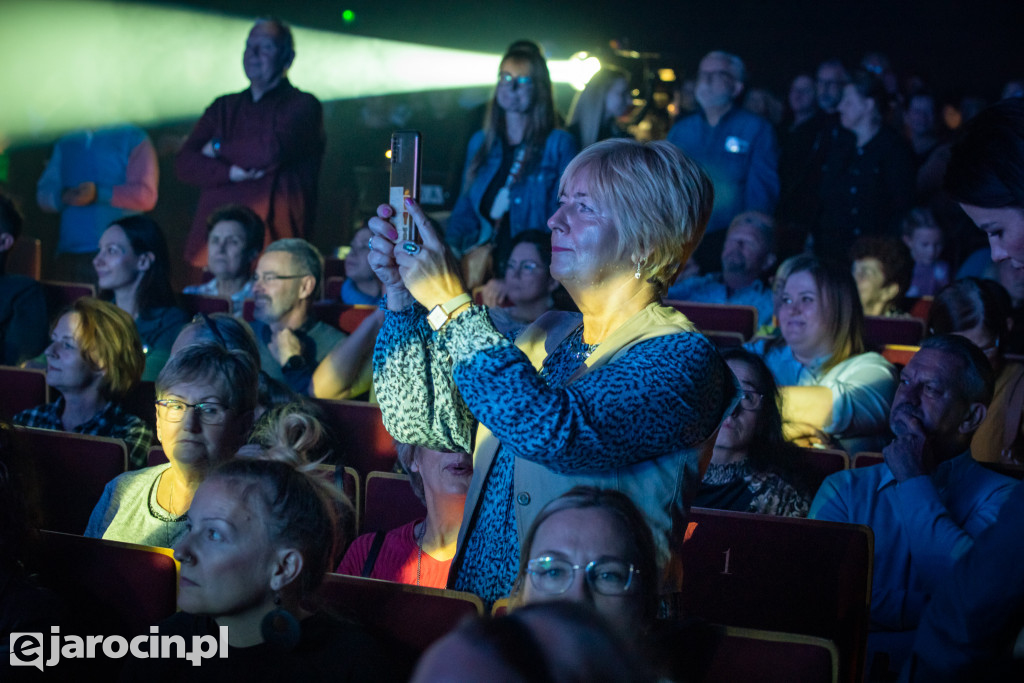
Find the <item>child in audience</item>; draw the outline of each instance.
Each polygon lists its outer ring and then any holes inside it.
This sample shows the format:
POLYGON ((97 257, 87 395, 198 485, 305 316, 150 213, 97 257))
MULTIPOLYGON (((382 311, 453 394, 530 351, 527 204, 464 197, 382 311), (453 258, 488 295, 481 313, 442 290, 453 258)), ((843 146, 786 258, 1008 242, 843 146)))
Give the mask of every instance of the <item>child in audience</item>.
POLYGON ((914 263, 913 278, 906 296, 912 298, 927 296, 932 296, 951 283, 951 271, 949 263, 939 259, 944 247, 945 240, 943 230, 937 223, 931 211, 926 208, 915 208, 910 211, 904 220, 902 226, 903 240, 910 250, 914 263))

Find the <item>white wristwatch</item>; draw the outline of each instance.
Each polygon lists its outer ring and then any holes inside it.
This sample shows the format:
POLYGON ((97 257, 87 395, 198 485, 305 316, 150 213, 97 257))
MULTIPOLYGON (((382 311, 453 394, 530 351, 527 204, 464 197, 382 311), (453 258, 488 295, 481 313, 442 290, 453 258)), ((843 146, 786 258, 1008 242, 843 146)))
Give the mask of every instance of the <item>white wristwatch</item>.
POLYGON ((428 314, 427 320, 432 329, 436 331, 443 327, 450 320, 452 313, 462 306, 472 301, 472 297, 467 293, 463 293, 446 302, 435 306, 428 314))

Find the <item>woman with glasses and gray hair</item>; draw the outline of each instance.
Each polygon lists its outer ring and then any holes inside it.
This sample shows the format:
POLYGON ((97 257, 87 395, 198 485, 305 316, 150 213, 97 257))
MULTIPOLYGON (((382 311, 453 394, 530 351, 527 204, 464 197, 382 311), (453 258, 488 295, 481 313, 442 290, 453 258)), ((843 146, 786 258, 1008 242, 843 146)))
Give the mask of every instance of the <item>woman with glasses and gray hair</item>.
POLYGON ((185 517, 196 489, 214 467, 230 459, 245 441, 251 427, 256 400, 258 367, 250 354, 242 350, 229 350, 219 343, 197 343, 184 348, 165 365, 156 382, 157 436, 170 463, 120 475, 107 485, 91 516, 85 536, 170 548, 186 531, 185 517))

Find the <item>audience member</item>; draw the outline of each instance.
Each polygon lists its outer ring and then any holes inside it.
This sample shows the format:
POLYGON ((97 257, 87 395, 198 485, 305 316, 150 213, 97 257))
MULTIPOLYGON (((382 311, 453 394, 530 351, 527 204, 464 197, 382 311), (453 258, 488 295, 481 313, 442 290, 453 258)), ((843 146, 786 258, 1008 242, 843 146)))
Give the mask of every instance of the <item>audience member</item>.
POLYGON ((819 65, 816 75, 816 95, 818 107, 827 114, 833 115, 838 114, 839 104, 843 96, 845 87, 850 83, 850 76, 842 62, 836 58, 826 61, 819 65))
POLYGON ((774 220, 761 212, 749 211, 736 216, 729 227, 721 254, 722 271, 680 280, 670 287, 667 294, 667 299, 754 306, 757 310, 760 323, 770 323, 773 315, 773 305, 772 292, 763 279, 771 274, 776 262, 774 231, 774 220))
POLYGON ((893 237, 860 237, 853 246, 849 255, 853 263, 852 270, 864 316, 905 316, 904 301, 913 275, 911 254, 907 246, 893 237))
POLYGON ((454 555, 466 497, 473 471, 472 457, 466 452, 448 453, 408 444, 398 444, 399 462, 408 474, 413 491, 427 509, 427 515, 388 532, 380 531, 363 535, 352 544, 336 571, 340 573, 438 588, 446 588, 450 564, 454 555))
POLYGON ((322 281, 323 261, 318 250, 305 240, 290 238, 277 241, 269 245, 259 260, 254 276, 255 321, 251 324, 260 346, 261 368, 270 378, 284 382, 295 392, 307 396, 315 367, 345 335, 315 318, 311 309, 319 294, 322 281))
POLYGON ((316 211, 317 186, 325 144, 322 107, 315 97, 292 86, 286 75, 296 55, 291 29, 278 18, 265 18, 257 21, 249 33, 243 57, 243 65, 250 87, 243 92, 218 97, 204 113, 181 148, 176 159, 176 172, 181 181, 200 187, 199 202, 185 248, 185 261, 197 269, 206 264, 206 219, 216 208, 229 204, 241 204, 249 207, 265 221, 267 234, 264 243, 288 237, 304 237, 310 233, 316 211))
POLYGON ((825 163, 820 189, 821 206, 813 234, 815 252, 820 256, 847 262, 849 250, 855 240, 862 235, 897 235, 899 218, 912 206, 914 188, 914 172, 912 152, 907 142, 895 131, 883 124, 890 102, 889 96, 879 80, 867 72, 859 71, 854 74, 852 82, 845 86, 839 109, 841 125, 855 135, 855 143, 834 145, 825 163))
POLYGON ((6 266, 10 250, 20 236, 23 223, 22 216, 11 199, 0 192, 0 365, 14 366, 37 356, 46 346, 47 320, 46 302, 42 286, 34 280, 24 276, 6 274, 6 266))
POLYGON ((187 318, 185 312, 175 306, 174 295, 170 282, 170 260, 164 236, 158 224, 151 217, 138 215, 125 217, 110 225, 99 240, 100 250, 93 261, 101 296, 110 300, 131 316, 142 341, 146 362, 142 377, 146 381, 154 381, 167 360, 174 340, 187 318))
POLYGON ((352 333, 333 346, 317 366, 311 377, 310 394, 316 398, 333 399, 360 399, 365 398, 371 402, 376 402, 373 386, 372 367, 372 357, 377 336, 384 321, 384 313, 378 309, 365 318, 352 333))
POLYGON ((121 475, 108 483, 89 520, 84 536, 171 548, 187 530, 186 516, 197 488, 215 466, 231 458, 244 442, 252 424, 257 388, 257 369, 251 357, 241 350, 229 350, 218 343, 197 343, 184 348, 167 363, 156 382, 157 437, 169 462, 121 475))
POLYGON ((986 109, 970 122, 960 140, 954 145, 944 187, 975 224, 987 234, 991 249, 991 259, 996 263, 1009 259, 1016 268, 1024 268, 1024 183, 1021 179, 1024 172, 1024 98, 1011 98, 986 109))
POLYGON ((1024 364, 1006 361, 1003 348, 1010 336, 1011 309, 1009 297, 1001 285, 991 280, 969 278, 956 281, 936 296, 929 312, 928 335, 956 334, 970 340, 984 352, 990 363, 995 376, 994 396, 988 406, 987 415, 971 439, 971 452, 974 459, 983 462, 1024 463, 1024 438, 1020 437, 1024 429, 1024 364))
POLYGON ((888 668, 898 671, 909 654, 917 625, 927 600, 948 578, 956 560, 969 550, 975 538, 993 522, 1015 481, 990 471, 973 461, 968 445, 971 435, 983 420, 992 395, 993 375, 984 354, 972 343, 953 334, 927 338, 902 371, 901 382, 892 403, 889 423, 896 438, 884 448, 885 464, 839 472, 826 479, 813 502, 810 517, 815 519, 867 525, 874 531, 874 561, 868 658, 869 671, 874 665, 874 655, 888 655, 888 668))
POLYGON ((922 91, 911 95, 908 99, 906 111, 903 116, 903 124, 906 136, 911 145, 915 159, 915 168, 920 168, 939 144, 940 140, 937 131, 937 118, 935 97, 929 92, 922 91))
POLYGON ((795 447, 785 441, 782 430, 781 395, 770 371, 760 357, 744 349, 728 349, 721 353, 739 382, 743 395, 733 414, 725 419, 717 437, 712 457, 692 505, 700 507, 792 517, 806 517, 810 504, 810 498, 795 473, 793 465, 795 447))
MULTIPOLYGON (((499 280, 510 252, 512 238, 526 229, 545 229, 547 218, 557 209, 558 179, 579 148, 570 134, 556 128, 558 120, 547 63, 538 45, 528 41, 518 41, 509 47, 501 62, 496 90, 489 104, 484 129, 474 134, 468 145, 462 191, 448 221, 445 237, 457 257, 463 257, 467 288, 472 288, 488 281, 492 275, 499 280)), ((493 284, 489 296, 491 304, 500 301, 503 290, 501 284, 493 284)))
POLYGON ((515 238, 505 272, 505 291, 509 307, 489 307, 488 313, 496 329, 513 341, 526 326, 554 307, 553 294, 559 287, 559 283, 551 276, 550 269, 552 257, 550 235, 541 231, 531 230, 522 232, 515 238))
POLYGON ((1014 335, 1008 335, 1001 347, 1003 353, 1018 355, 1024 355, 1024 335, 1019 333, 1024 327, 1024 269, 1017 269, 1009 259, 994 265, 996 272, 996 279, 1007 291, 1011 300, 1010 328, 1019 331, 1014 335))
POLYGON ((626 133, 618 126, 618 121, 633 108, 633 99, 628 72, 615 66, 607 65, 594 74, 583 90, 577 94, 570 109, 567 121, 567 131, 575 137, 578 149, 582 149, 596 142, 610 138, 627 137, 626 133))
POLYGON ((619 139, 595 143, 571 161, 560 187, 561 206, 548 222, 552 230, 552 274, 567 290, 584 314, 548 313, 522 333, 514 345, 494 329, 484 307, 472 306, 427 218, 413 202, 411 207, 425 244, 399 243, 385 204, 369 224, 374 233, 371 262, 387 288, 388 311, 375 354, 375 383, 386 426, 397 439, 441 450, 469 450, 476 417, 480 421, 473 466, 482 474, 471 485, 449 586, 478 594, 488 603, 509 594, 519 562, 519 540, 542 506, 576 484, 604 485, 630 494, 640 503, 657 539, 661 563, 668 564, 683 534, 674 528, 699 481, 695 467, 702 453, 711 453, 711 437, 738 398, 736 384, 720 356, 681 314, 657 302, 698 241, 711 207, 711 183, 699 166, 668 142, 641 143, 619 139))
POLYGON ((469 620, 431 646, 419 661, 412 679, 413 683, 432 683, 436 681, 462 681, 466 683, 487 683, 491 681, 541 681, 553 683, 576 683, 582 681, 597 683, 649 683, 657 680, 641 657, 602 619, 584 605, 560 601, 527 606, 503 617, 492 619, 480 618, 469 620))
POLYGON ((66 134, 56 142, 46 167, 37 184, 37 204, 45 211, 62 214, 57 246, 55 270, 61 280, 92 283, 96 281, 91 262, 98 249, 99 239, 108 225, 132 214, 151 211, 157 203, 159 170, 156 152, 147 134, 139 127, 132 125, 119 125, 106 128, 80 130, 66 134))
POLYGON ((193 318, 191 322, 184 326, 172 345, 171 352, 172 357, 188 346, 199 343, 216 343, 230 350, 242 350, 259 366, 259 348, 254 333, 246 323, 227 313, 216 313, 212 314, 198 313, 193 318))
POLYGON ((927 296, 933 296, 951 282, 951 270, 949 262, 940 259, 945 245, 945 234, 928 208, 914 208, 907 215, 902 224, 902 239, 909 249, 914 263, 911 284, 906 296, 913 298, 927 296))
POLYGON ((51 335, 51 343, 45 352, 47 385, 61 393, 56 401, 24 411, 14 416, 13 422, 18 425, 121 439, 127 446, 129 465, 133 468, 143 467, 154 435, 144 421, 123 409, 120 402, 140 378, 145 361, 142 344, 130 318, 113 304, 86 297, 77 300, 57 321, 51 335))
POLYGON ((618 632, 629 639, 639 639, 651 629, 659 607, 659 579, 654 540, 643 514, 629 497, 617 491, 577 486, 549 503, 540 511, 524 539, 520 555, 520 564, 512 601, 515 606, 562 600, 583 603, 596 610, 618 632))
POLYGON ((768 121, 737 106, 736 102, 743 90, 746 79, 746 70, 743 62, 738 56, 715 50, 704 56, 700 63, 695 94, 702 110, 676 123, 668 134, 668 140, 680 148, 707 170, 714 186, 714 209, 697 259, 705 271, 711 270, 730 221, 740 212, 752 210, 773 214, 779 195, 779 180, 777 172, 778 154, 774 132, 768 121))
POLYGON ((781 387, 783 414, 789 436, 828 441, 835 438, 849 453, 880 448, 888 434, 887 426, 888 408, 896 387, 896 370, 877 353, 865 351, 863 339, 863 313, 856 291, 856 285, 849 271, 807 255, 793 257, 782 264, 776 278, 780 301, 776 311, 781 337, 749 343, 746 347, 763 358, 781 387))
POLYGON ((199 486, 187 515, 187 530, 175 546, 175 556, 182 565, 178 602, 180 612, 158 624, 161 637, 217 636, 220 629, 225 629, 228 651, 195 667, 185 659, 132 658, 127 661, 122 679, 132 681, 314 680, 319 681, 404 680, 408 675, 399 662, 359 626, 335 619, 316 608, 316 592, 330 566, 335 536, 335 521, 329 486, 317 476, 300 471, 288 463, 273 460, 239 459, 220 466, 199 486))
POLYGON ((252 298, 252 267, 264 245, 265 226, 259 216, 247 207, 239 205, 228 205, 215 210, 207 219, 207 270, 213 277, 203 284, 186 286, 184 290, 185 294, 226 297, 231 299, 233 314, 241 316, 244 300, 252 298))
POLYGON ((367 226, 357 230, 350 243, 350 249, 344 260, 345 280, 342 285, 340 296, 342 303, 352 305, 378 305, 382 290, 382 285, 370 267, 367 258, 369 254, 369 240, 372 234, 367 226))
POLYGON ((787 102, 792 119, 789 123, 789 130, 795 130, 805 123, 809 122, 819 111, 816 98, 814 78, 808 74, 803 73, 796 76, 791 82, 787 98, 787 102))

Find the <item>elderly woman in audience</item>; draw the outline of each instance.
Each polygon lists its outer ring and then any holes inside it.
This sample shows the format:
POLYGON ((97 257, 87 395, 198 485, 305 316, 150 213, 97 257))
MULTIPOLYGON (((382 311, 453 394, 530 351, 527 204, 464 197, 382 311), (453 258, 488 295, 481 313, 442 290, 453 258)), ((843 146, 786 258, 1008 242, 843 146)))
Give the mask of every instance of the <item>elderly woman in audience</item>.
POLYGON ((558 178, 579 149, 572 135, 557 129, 557 116, 548 66, 539 46, 529 41, 518 41, 509 47, 501 62, 494 96, 489 105, 484 128, 473 136, 468 145, 462 192, 448 221, 445 237, 458 257, 473 253, 464 261, 472 279, 467 283, 471 288, 484 282, 486 256, 490 256, 496 282, 489 287, 488 301, 499 302, 504 292, 500 284, 512 238, 524 230, 541 228, 557 207, 558 178))
POLYGON ((351 239, 349 251, 344 260, 345 280, 342 285, 340 296, 342 303, 353 305, 377 305, 382 292, 382 285, 368 263, 369 241, 372 234, 366 225, 358 229, 351 239))
POLYGON ((185 659, 135 659, 128 661, 123 678, 131 680, 205 681, 252 680, 312 680, 316 681, 401 680, 404 673, 382 646, 359 627, 333 618, 316 609, 316 593, 330 565, 335 537, 335 521, 330 487, 318 477, 279 460, 238 459, 217 467, 197 489, 185 522, 187 529, 175 545, 175 558, 181 563, 178 605, 180 612, 159 624, 159 634, 185 637, 217 636, 222 628, 230 651, 203 661, 200 670, 185 659))
POLYGON ((21 412, 12 419, 17 425, 123 439, 128 449, 129 463, 132 468, 144 467, 153 436, 152 430, 142 419, 125 411, 120 402, 142 375, 145 360, 141 341, 130 317, 115 305, 92 298, 80 298, 57 321, 51 335, 51 343, 45 352, 47 384, 61 393, 56 401, 21 412))
POLYGON ((187 319, 185 312, 174 306, 174 294, 170 284, 170 261, 164 236, 158 224, 148 216, 136 215, 119 219, 108 227, 100 238, 98 254, 93 261, 101 294, 130 315, 135 322, 146 356, 146 365, 141 379, 149 381, 155 380, 169 356, 174 339, 187 319))
POLYGON ((972 437, 971 444, 971 455, 977 461, 1024 464, 1024 364, 1005 360, 1003 348, 1010 335, 1011 309, 1009 295, 1000 284, 992 280, 973 278, 965 278, 955 282, 936 296, 930 308, 927 327, 929 336, 941 334, 957 334, 973 342, 985 353, 991 364, 996 378, 994 393, 986 417, 972 437))
POLYGON ((743 396, 735 412, 723 422, 716 441, 710 465, 705 473, 693 506, 792 517, 806 517, 810 505, 810 497, 791 482, 798 483, 791 460, 796 447, 785 441, 782 430, 781 399, 774 378, 762 359, 748 350, 735 348, 721 353, 741 385, 743 396))
POLYGON ((848 270, 819 260, 813 256, 801 255, 790 258, 780 266, 776 281, 778 296, 777 315, 781 337, 753 342, 746 347, 762 357, 781 387, 783 416, 789 436, 828 442, 834 438, 848 452, 880 450, 888 434, 889 408, 896 389, 896 370, 877 353, 865 351, 863 339, 863 314, 854 281, 848 270))
POLYGON ((169 462, 119 476, 107 485, 90 518, 85 536, 170 548, 186 531, 185 517, 196 490, 213 467, 231 458, 244 442, 251 427, 257 392, 257 366, 250 355, 240 350, 230 350, 217 343, 199 343, 185 347, 167 363, 156 382, 157 434, 169 462))
POLYGON ((336 571, 340 573, 438 588, 446 587, 451 560, 454 555, 467 492, 473 472, 472 457, 467 453, 447 453, 402 443, 398 445, 398 459, 409 474, 412 488, 417 497, 427 508, 427 516, 386 533, 382 531, 361 536, 352 544, 336 571))
POLYGON ((496 329, 512 340, 528 325, 554 306, 552 295, 560 284, 550 275, 551 255, 551 236, 536 230, 530 230, 519 234, 513 241, 512 249, 505 270, 505 289, 507 300, 511 303, 511 307, 489 307, 488 313, 496 329))
POLYGON ((236 315, 241 315, 244 301, 252 296, 252 267, 264 244, 265 227, 261 218, 248 207, 240 205, 226 205, 214 211, 207 219, 207 247, 208 259, 207 270, 214 277, 202 284, 185 287, 184 293, 231 298, 232 312, 236 315))
POLYGON ((448 451, 470 451, 475 419, 480 421, 473 464, 479 474, 472 483, 448 585, 493 601, 510 593, 519 563, 519 543, 542 506, 579 483, 622 489, 640 503, 658 541, 659 559, 666 569, 683 531, 677 527, 696 488, 701 459, 709 456, 716 431, 739 397, 735 381, 713 346, 677 311, 660 305, 660 297, 699 241, 710 212, 713 190, 705 173, 671 143, 609 140, 590 146, 570 163, 560 184, 560 207, 548 222, 553 232, 551 273, 566 289, 583 314, 550 312, 522 332, 514 345, 495 329, 485 307, 473 305, 432 226, 416 203, 407 203, 423 236, 423 245, 399 243, 386 204, 369 224, 374 233, 371 263, 386 286, 388 311, 375 354, 375 382, 387 429, 400 440, 448 451))
POLYGON ((913 263, 908 247, 893 237, 862 237, 854 244, 850 254, 853 263, 852 271, 864 315, 893 317, 907 315, 903 309, 904 299, 911 282, 913 271, 913 263))
POLYGON ((183 327, 171 346, 171 357, 175 356, 185 347, 199 343, 216 343, 230 350, 240 350, 251 356, 255 363, 259 363, 258 343, 250 327, 244 322, 226 313, 216 313, 212 314, 198 313, 193 317, 192 321, 183 327))
POLYGON ((618 120, 633 108, 633 98, 629 83, 629 74, 624 70, 614 66, 603 66, 589 81, 583 91, 577 94, 569 113, 567 131, 575 137, 579 148, 583 149, 596 142, 610 138, 627 137, 626 133, 619 128, 618 120))

